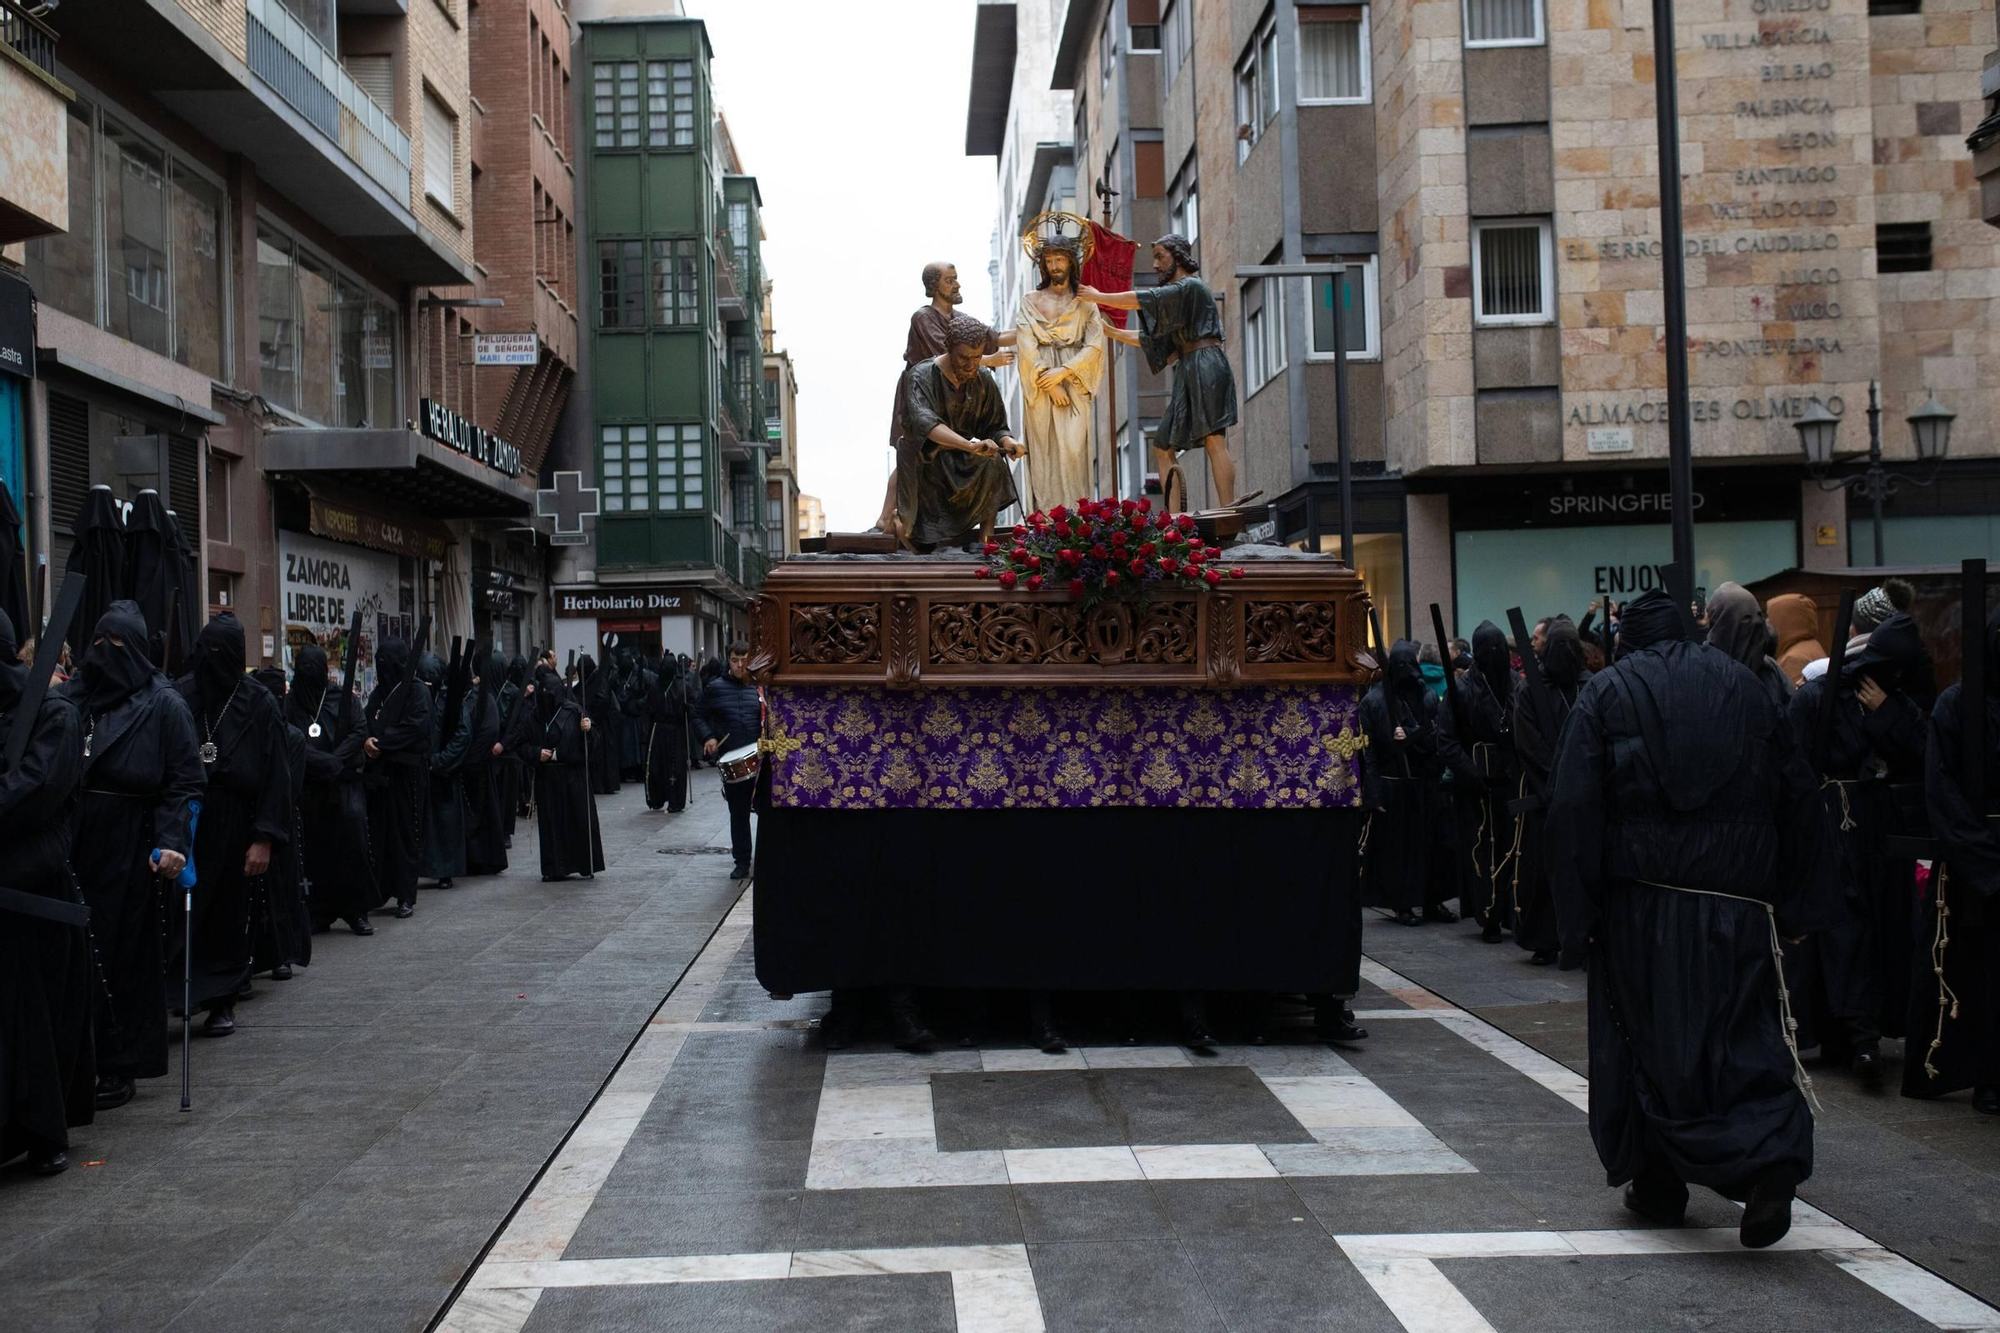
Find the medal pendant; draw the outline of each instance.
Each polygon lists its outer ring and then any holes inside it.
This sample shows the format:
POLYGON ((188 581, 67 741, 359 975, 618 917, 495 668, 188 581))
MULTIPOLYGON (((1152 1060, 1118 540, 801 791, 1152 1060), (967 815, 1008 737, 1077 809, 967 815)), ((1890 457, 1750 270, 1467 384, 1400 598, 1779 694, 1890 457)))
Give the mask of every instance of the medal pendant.
POLYGON ((320 724, 315 721, 307 728, 307 733, 310 738, 317 739, 322 735, 322 728, 320 724))
POLYGON ((199 752, 200 761, 207 765, 215 763, 220 755, 216 745, 211 741, 202 743, 199 752))

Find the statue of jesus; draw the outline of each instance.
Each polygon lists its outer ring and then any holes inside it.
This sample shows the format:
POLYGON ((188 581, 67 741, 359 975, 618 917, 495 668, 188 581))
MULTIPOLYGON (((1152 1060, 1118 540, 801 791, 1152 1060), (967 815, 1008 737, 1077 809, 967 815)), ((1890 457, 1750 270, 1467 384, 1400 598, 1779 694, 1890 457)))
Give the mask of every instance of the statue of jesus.
POLYGON ((1178 509, 1185 500, 1173 491, 1179 453, 1202 448, 1208 459, 1216 504, 1236 504, 1234 465, 1228 451, 1225 429, 1238 420, 1234 377, 1223 347, 1223 327, 1213 294, 1198 276, 1199 266, 1186 237, 1168 233, 1152 246, 1152 261, 1160 286, 1108 295, 1086 284, 1078 289, 1081 299, 1106 307, 1139 311, 1139 333, 1110 329, 1113 339, 1141 348, 1154 374, 1172 367, 1171 393, 1155 434, 1154 447, 1161 480, 1170 507, 1178 509))
POLYGON ((1024 400, 1024 428, 1032 506, 1043 510, 1094 496, 1092 460, 1092 401, 1102 380, 1105 359, 1104 324, 1093 305, 1077 297, 1082 256, 1082 238, 1061 234, 1059 221, 1055 235, 1030 235, 1027 239, 1041 278, 1037 288, 1022 295, 1017 318, 1015 345, 1024 400))

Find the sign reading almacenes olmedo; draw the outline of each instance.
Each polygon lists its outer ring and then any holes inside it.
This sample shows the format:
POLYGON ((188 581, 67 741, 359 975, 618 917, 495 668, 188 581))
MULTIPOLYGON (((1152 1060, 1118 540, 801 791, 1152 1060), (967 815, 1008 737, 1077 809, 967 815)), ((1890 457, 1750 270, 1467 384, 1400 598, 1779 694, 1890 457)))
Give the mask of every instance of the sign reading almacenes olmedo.
POLYGON ((474 460, 492 467, 511 477, 518 477, 522 469, 519 449, 431 399, 420 399, 419 425, 424 435, 457 451, 474 460))
POLYGON ((691 601, 684 592, 671 589, 640 588, 626 590, 587 592, 556 590, 554 611, 557 616, 582 617, 627 614, 675 614, 691 610, 691 601))

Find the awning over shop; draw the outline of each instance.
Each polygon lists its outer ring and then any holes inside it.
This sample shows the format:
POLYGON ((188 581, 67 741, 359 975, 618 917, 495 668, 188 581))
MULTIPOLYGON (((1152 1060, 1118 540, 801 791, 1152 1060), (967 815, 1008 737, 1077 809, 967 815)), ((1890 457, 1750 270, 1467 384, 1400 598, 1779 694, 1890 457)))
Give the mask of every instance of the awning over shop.
POLYGON ((394 500, 398 505, 437 519, 527 515, 533 511, 534 487, 412 430, 299 429, 273 430, 264 441, 265 468, 271 474, 308 483, 334 483, 350 490, 394 500))

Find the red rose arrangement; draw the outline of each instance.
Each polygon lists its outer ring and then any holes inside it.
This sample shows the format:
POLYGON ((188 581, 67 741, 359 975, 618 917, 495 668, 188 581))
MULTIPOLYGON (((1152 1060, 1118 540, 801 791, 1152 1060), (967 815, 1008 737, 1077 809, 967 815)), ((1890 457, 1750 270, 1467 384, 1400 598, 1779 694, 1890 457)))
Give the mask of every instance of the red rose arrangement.
POLYGON ((1241 567, 1221 568, 1219 549, 1206 544, 1192 515, 1154 512, 1150 499, 1079 499, 1073 508, 1061 505, 1031 514, 1025 524, 1015 525, 1008 539, 984 544, 989 563, 975 569, 975 576, 997 582, 1002 588, 1035 591, 1065 589, 1070 597, 1090 605, 1110 597, 1144 603, 1154 594, 1174 589, 1202 590, 1244 575, 1241 567))

